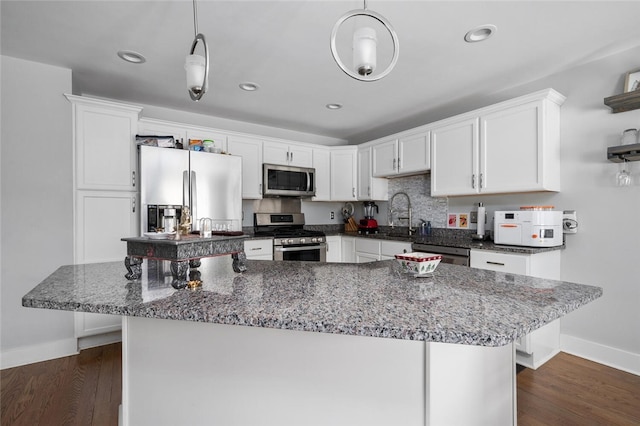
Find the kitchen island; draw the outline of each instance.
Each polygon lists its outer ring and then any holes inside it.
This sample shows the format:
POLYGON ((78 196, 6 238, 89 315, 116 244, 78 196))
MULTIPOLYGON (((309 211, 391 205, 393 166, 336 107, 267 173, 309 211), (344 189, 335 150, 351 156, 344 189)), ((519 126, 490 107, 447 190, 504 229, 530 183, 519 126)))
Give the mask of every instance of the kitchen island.
POLYGON ((247 272, 236 274, 227 258, 204 258, 200 268, 203 286, 195 290, 174 290, 167 261, 145 261, 140 280, 125 280, 120 262, 62 267, 22 298, 26 307, 105 313, 123 316, 123 424, 324 425, 384 425, 515 424, 515 360, 513 340, 601 296, 601 288, 442 264, 431 277, 416 278, 402 273, 394 260, 364 264, 336 264, 305 262, 247 261, 247 272))

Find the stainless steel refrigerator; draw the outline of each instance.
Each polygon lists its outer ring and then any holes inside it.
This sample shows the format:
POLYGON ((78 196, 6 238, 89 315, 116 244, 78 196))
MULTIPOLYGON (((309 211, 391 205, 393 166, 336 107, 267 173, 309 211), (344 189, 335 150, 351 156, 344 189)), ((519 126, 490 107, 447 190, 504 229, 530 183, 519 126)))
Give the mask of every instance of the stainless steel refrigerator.
MULTIPOLYGON (((141 233, 151 232, 153 227, 162 225, 162 216, 166 208, 188 206, 192 216, 192 231, 199 231, 201 218, 210 218, 214 222, 214 230, 242 231, 242 162, 240 157, 228 155, 179 149, 163 148, 139 145, 139 158, 141 218, 141 233)), ((177 220, 180 220, 178 208, 177 220)))

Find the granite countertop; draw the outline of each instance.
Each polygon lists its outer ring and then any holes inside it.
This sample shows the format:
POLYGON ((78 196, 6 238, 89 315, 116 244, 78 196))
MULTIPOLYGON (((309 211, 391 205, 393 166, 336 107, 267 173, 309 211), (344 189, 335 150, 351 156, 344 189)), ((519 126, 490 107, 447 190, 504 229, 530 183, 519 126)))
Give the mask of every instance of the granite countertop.
POLYGON ((564 249, 565 245, 550 247, 527 247, 504 245, 499 245, 489 240, 474 240, 468 235, 461 236, 457 235, 452 237, 447 235, 446 232, 440 235, 426 237, 415 235, 409 236, 404 233, 394 232, 393 233, 383 232, 376 234, 361 235, 355 232, 330 232, 326 235, 341 235, 362 238, 366 238, 414 243, 431 244, 431 245, 462 248, 480 250, 486 250, 509 253, 533 254, 564 249))
POLYGON ((122 262, 63 266, 23 297, 23 306, 29 307, 215 323, 387 338, 416 340, 486 346, 502 346, 602 296, 602 288, 445 264, 439 265, 432 277, 415 277, 401 272, 395 260, 361 264, 304 262, 247 261, 247 271, 241 274, 233 272, 230 257, 203 258, 200 269, 203 286, 194 290, 173 290, 168 262, 144 261, 142 278, 135 281, 125 280, 122 262))

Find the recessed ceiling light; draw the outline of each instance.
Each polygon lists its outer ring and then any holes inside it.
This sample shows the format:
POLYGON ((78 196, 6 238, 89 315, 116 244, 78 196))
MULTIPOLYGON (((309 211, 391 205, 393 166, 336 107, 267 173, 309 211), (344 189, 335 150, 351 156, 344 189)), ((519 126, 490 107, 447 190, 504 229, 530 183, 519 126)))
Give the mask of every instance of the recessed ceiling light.
POLYGON ((495 25, 488 24, 486 25, 482 25, 472 29, 465 34, 464 39, 467 42, 471 43, 483 41, 489 38, 496 32, 497 28, 495 25))
POLYGON ((146 62, 146 58, 141 54, 137 52, 128 50, 122 50, 117 52, 117 55, 122 59, 128 62, 136 64, 140 64, 146 62))
POLYGON ((326 105, 326 108, 332 110, 336 110, 341 109, 343 105, 338 103, 331 103, 326 105))
POLYGON ((239 86, 242 90, 249 91, 255 91, 259 89, 259 86, 255 83, 249 82, 246 82, 239 84, 239 86))

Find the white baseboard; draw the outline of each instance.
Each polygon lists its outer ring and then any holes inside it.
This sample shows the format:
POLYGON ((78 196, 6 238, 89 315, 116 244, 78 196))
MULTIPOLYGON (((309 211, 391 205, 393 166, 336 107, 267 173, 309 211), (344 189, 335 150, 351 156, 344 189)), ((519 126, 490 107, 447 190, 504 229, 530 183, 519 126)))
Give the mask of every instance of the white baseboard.
POLYGON ((78 338, 78 349, 81 350, 94 347, 120 342, 122 341, 122 335, 121 331, 116 331, 108 333, 104 333, 91 336, 87 336, 78 338))
POLYGON ((78 353, 77 339, 70 338, 41 344, 2 351, 0 354, 0 369, 10 368, 28 364, 38 362, 74 355, 78 353))
POLYGON ((560 346, 562 351, 574 355, 627 372, 640 376, 640 354, 629 352, 572 336, 561 334, 560 339, 560 346))

